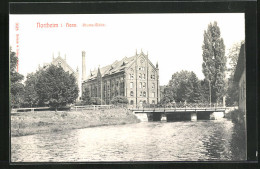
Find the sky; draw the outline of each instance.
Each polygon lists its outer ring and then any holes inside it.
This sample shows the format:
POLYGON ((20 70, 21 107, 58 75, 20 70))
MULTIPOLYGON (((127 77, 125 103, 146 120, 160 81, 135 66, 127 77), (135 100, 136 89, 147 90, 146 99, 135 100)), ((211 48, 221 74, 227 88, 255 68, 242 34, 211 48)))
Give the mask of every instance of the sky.
POLYGON ((192 14, 184 14, 90 14, 80 15, 76 14, 70 15, 10 15, 9 26, 10 45, 15 53, 19 51, 18 55, 19 61, 18 72, 25 76, 29 73, 34 72, 45 63, 51 63, 53 55, 57 57, 59 53, 64 59, 65 55, 68 63, 74 70, 79 69, 81 79, 82 65, 82 51, 86 51, 86 71, 88 76, 90 71, 107 65, 112 63, 125 57, 130 57, 142 51, 146 54, 148 53, 148 57, 154 65, 158 62, 160 79, 160 85, 167 85, 172 75, 176 72, 183 70, 194 71, 199 79, 203 79, 202 66, 202 54, 203 34, 210 22, 217 21, 226 49, 226 55, 228 54, 228 50, 233 44, 245 39, 245 28, 244 13, 192 14), (41 27, 41 25, 46 23, 51 24, 58 24, 58 27, 41 27), (70 27, 73 23, 77 27, 70 27))

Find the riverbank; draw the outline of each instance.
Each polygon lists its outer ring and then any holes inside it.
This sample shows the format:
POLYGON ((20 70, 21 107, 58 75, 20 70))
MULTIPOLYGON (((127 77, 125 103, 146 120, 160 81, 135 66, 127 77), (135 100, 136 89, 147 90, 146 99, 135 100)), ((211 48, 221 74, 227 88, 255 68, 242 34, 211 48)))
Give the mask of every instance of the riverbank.
POLYGON ((236 161, 242 160, 246 160, 246 156, 247 146, 246 141, 247 137, 246 130, 246 113, 236 108, 237 109, 233 109, 227 113, 226 113, 225 117, 233 122, 234 126, 233 127, 235 132, 232 133, 232 139, 235 140, 231 142, 231 145, 232 151, 234 155, 232 158, 234 160, 238 160, 236 161))
POLYGON ((69 111, 62 111, 58 112, 52 111, 25 112, 17 113, 11 115, 11 136, 15 137, 16 136, 21 136, 53 132, 57 132, 65 130, 78 129, 82 128, 102 126, 113 125, 121 125, 126 124, 137 123, 141 121, 128 110, 121 108, 116 108, 118 109, 96 110, 69 111))

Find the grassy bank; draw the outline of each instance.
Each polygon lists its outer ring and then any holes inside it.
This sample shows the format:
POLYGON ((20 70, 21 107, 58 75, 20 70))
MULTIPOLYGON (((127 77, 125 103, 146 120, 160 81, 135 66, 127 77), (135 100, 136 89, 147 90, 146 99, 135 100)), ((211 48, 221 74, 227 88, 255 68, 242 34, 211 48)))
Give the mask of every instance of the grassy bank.
POLYGON ((234 131, 232 135, 231 147, 233 154, 233 160, 238 160, 236 161, 242 160, 246 160, 246 139, 246 128, 245 113, 238 109, 234 109, 226 114, 225 117, 228 119, 232 120, 233 124, 234 124, 233 129, 234 127, 233 131, 234 131))
POLYGON ((101 126, 112 125, 120 125, 125 124, 136 123, 140 122, 131 112, 123 108, 121 109, 95 110, 71 111, 65 111, 61 112, 49 111, 27 112, 22 112, 15 114, 11 114, 11 136, 20 136, 36 134, 43 133, 56 132, 66 130, 77 129, 81 128, 101 126))

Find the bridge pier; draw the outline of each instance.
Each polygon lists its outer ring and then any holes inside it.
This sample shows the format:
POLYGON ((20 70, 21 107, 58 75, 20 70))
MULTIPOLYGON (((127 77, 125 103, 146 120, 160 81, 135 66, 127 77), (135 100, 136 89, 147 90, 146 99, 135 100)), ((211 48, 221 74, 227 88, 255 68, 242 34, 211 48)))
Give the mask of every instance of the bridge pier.
POLYGON ((190 113, 191 119, 191 121, 197 121, 197 112, 192 112, 190 113))

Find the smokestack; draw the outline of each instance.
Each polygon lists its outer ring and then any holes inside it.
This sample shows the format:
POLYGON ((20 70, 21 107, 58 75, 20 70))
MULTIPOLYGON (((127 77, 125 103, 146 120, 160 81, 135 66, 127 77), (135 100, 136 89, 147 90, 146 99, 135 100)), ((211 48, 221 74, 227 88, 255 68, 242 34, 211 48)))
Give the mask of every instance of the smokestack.
POLYGON ((86 69, 85 56, 85 51, 82 51, 82 81, 86 80, 86 69))

